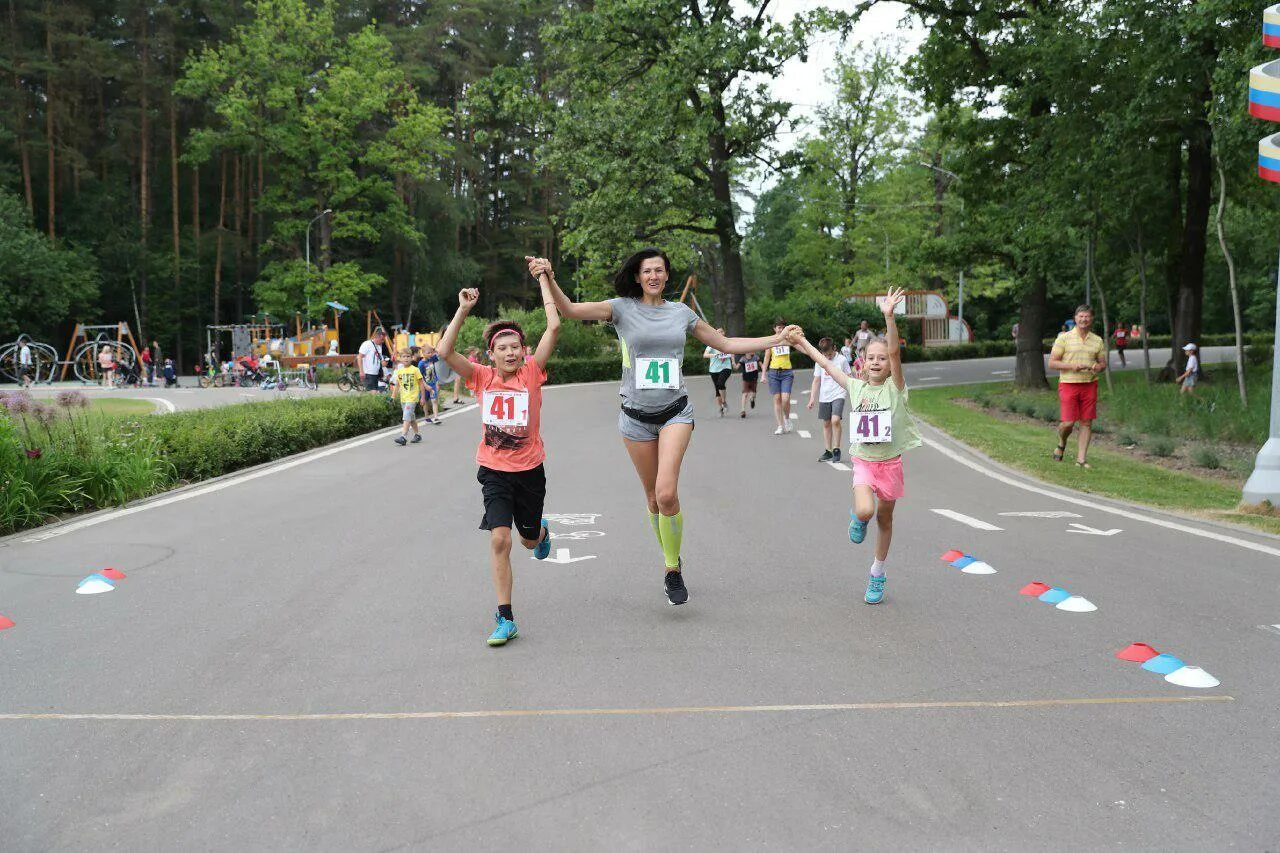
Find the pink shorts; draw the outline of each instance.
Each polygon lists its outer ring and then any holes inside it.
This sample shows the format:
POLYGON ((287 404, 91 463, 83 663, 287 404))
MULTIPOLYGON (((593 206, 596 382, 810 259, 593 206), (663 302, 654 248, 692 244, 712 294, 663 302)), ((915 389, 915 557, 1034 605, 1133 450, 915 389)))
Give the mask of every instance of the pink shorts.
POLYGON ((877 498, 883 501, 895 501, 903 497, 905 492, 902 456, 885 461, 870 461, 854 458, 853 486, 857 487, 861 485, 870 487, 877 498))

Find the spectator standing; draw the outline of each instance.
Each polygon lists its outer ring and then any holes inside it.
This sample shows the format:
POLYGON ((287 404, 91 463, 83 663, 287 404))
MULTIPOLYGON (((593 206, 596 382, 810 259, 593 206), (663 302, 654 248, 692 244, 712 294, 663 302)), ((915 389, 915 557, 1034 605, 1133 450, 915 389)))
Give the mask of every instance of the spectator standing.
POLYGON ((1130 337, 1129 329, 1123 322, 1118 323, 1113 333, 1113 342, 1122 367, 1127 367, 1126 356, 1126 350, 1130 337))
POLYGON ((139 356, 142 365, 143 381, 149 386, 155 386, 155 367, 152 358, 151 350, 149 346, 144 346, 139 356))
POLYGON ((1060 425, 1058 429, 1059 443, 1053 454, 1055 460, 1061 461, 1064 457, 1067 441, 1074 429, 1079 426, 1076 465, 1088 469, 1087 455, 1097 408, 1098 374, 1106 369, 1104 342, 1101 337, 1091 331, 1093 313, 1090 305, 1081 305, 1076 309, 1071 330, 1060 333, 1054 343, 1049 359, 1048 368, 1059 371, 1060 425))
POLYGON ((103 387, 110 389, 114 387, 115 360, 114 349, 109 345, 99 349, 98 356, 98 361, 102 376, 103 387))
POLYGON ((1200 364, 1198 357, 1198 346, 1193 343, 1188 343, 1182 348, 1187 357, 1186 367, 1184 371, 1177 379, 1180 384, 1180 394, 1187 394, 1194 395, 1198 380, 1200 364))
POLYGON ((370 338, 361 344, 358 353, 358 368, 361 381, 365 390, 371 392, 377 392, 379 388, 379 380, 382 369, 383 349, 387 335, 382 327, 376 327, 370 338))
POLYGON ((18 366, 19 380, 24 387, 29 387, 33 384, 34 364, 32 352, 28 342, 24 340, 19 351, 18 366))
POLYGON ((856 359, 864 357, 866 347, 872 340, 875 336, 869 325, 868 321, 864 320, 860 322, 860 326, 854 337, 854 342, 855 354, 849 358, 851 362, 856 359))

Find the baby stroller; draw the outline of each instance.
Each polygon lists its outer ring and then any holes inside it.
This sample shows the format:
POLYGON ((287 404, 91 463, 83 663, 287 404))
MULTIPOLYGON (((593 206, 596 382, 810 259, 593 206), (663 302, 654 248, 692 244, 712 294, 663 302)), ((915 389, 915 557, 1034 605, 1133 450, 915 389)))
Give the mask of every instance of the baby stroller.
POLYGON ((117 387, 139 387, 141 383, 141 379, 139 369, 136 362, 119 362, 116 366, 116 370, 114 380, 117 387))

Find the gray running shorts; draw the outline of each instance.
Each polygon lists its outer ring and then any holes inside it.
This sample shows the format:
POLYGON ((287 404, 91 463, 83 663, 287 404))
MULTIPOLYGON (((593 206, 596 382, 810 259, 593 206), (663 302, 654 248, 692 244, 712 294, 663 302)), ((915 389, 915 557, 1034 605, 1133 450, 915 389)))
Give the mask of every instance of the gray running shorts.
POLYGON ((651 424, 633 419, 620 409, 619 413, 618 428, 623 437, 630 440, 642 442, 655 441, 663 427, 679 423, 694 424, 694 409, 691 401, 682 410, 665 424, 651 424))

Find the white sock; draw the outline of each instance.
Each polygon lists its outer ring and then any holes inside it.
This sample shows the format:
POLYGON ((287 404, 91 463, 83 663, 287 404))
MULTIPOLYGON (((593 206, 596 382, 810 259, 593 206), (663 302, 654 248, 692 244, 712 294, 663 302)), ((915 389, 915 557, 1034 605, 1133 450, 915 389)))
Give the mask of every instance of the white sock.
POLYGON ((871 577, 882 577, 886 575, 885 566, 885 561, 877 559, 873 561, 870 571, 871 577))

